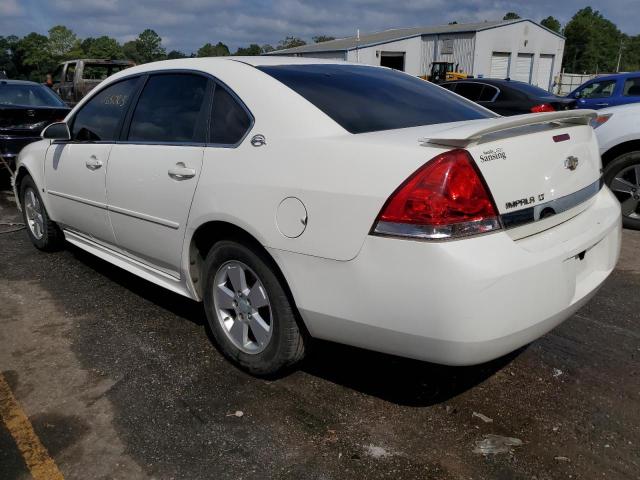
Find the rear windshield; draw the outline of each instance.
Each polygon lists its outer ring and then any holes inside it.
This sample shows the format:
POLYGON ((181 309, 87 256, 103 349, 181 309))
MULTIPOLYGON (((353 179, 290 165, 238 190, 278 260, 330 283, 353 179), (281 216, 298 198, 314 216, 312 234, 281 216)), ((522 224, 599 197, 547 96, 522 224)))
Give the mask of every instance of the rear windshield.
POLYGON ((0 105, 8 105, 36 107, 61 107, 66 106, 60 98, 48 88, 40 85, 22 84, 13 84, 5 82, 0 82, 0 105))
POLYGON ((351 133, 361 133, 475 119, 490 118, 494 115, 472 103, 425 81, 394 70, 358 65, 309 64, 299 65, 262 66, 258 68, 281 82, 305 98, 351 133))
POLYGON ((548 91, 533 85, 524 82, 514 81, 510 81, 505 83, 506 86, 510 86, 530 96, 537 97, 547 97, 554 95, 548 91))

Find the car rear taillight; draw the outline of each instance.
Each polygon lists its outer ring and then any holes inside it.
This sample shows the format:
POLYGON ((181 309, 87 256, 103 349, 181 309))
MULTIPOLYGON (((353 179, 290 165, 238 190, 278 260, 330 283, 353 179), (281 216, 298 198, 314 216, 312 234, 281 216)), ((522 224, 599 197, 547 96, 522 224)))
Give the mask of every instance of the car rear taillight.
POLYGON ((532 107, 531 108, 531 112, 535 113, 548 112, 552 112, 556 111, 554 107, 550 104, 544 103, 542 104, 536 105, 532 107))
POLYGON ((595 118, 590 121, 590 125, 595 129, 601 126, 609 120, 613 114, 609 113, 607 114, 601 114, 599 115, 595 118))
POLYGON ((413 237, 427 239, 447 239, 489 232, 500 228, 500 223, 495 205, 487 187, 470 154, 466 150, 458 149, 438 155, 424 165, 407 179, 389 198, 379 214, 373 229, 373 234, 413 237))

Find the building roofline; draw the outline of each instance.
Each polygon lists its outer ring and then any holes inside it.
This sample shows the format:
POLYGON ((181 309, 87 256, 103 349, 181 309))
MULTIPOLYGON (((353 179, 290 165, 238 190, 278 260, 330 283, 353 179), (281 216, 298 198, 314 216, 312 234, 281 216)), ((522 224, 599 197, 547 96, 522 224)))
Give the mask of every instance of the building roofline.
MULTIPOLYGON (((432 27, 416 27, 417 32, 409 35, 402 35, 355 45, 338 48, 328 45, 326 49, 318 48, 309 49, 309 47, 315 47, 322 44, 314 44, 273 51, 265 55, 288 55, 300 53, 322 53, 345 52, 408 39, 430 35, 435 36, 451 35, 465 33, 475 33, 511 25, 524 22, 529 22, 565 40, 564 36, 528 18, 504 21, 499 23, 493 22, 486 26, 480 25, 475 28, 467 28, 471 25, 477 25, 479 24, 460 24, 460 29, 452 29, 451 31, 435 32, 430 32, 430 30, 440 27, 447 27, 443 25, 432 27)), ((410 30, 411 28, 404 29, 393 29, 370 33, 364 36, 371 36, 385 33, 386 32, 410 30)), ((324 43, 330 44, 334 42, 353 40, 357 37, 352 36, 333 40, 324 43)))

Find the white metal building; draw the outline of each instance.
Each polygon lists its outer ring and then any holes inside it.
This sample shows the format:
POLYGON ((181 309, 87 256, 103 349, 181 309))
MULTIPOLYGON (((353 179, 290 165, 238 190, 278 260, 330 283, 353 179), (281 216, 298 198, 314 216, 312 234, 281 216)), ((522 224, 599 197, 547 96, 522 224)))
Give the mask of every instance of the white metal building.
POLYGON ((429 75, 433 61, 447 61, 458 65, 458 70, 477 77, 509 78, 528 82, 550 90, 554 79, 560 72, 565 40, 563 36, 527 19, 512 20, 415 28, 395 29, 271 52, 270 55, 292 55, 346 60, 365 64, 386 66, 399 69, 416 76, 429 75))

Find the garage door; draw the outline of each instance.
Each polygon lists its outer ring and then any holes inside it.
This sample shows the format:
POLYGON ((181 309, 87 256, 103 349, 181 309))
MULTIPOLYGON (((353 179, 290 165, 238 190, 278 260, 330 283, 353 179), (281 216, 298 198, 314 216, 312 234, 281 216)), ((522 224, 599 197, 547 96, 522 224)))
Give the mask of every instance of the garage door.
POLYGON ((532 82, 531 81, 531 74, 533 62, 533 54, 518 54, 516 61, 516 66, 515 71, 511 78, 520 81, 528 83, 532 82))
POLYGON ((509 65, 510 53, 493 52, 491 57, 490 76, 492 78, 498 78, 502 79, 507 78, 509 71, 509 65))
POLYGON ((535 84, 541 88, 549 90, 551 86, 551 81, 554 57, 554 55, 543 55, 545 54, 539 56, 537 74, 535 84))

